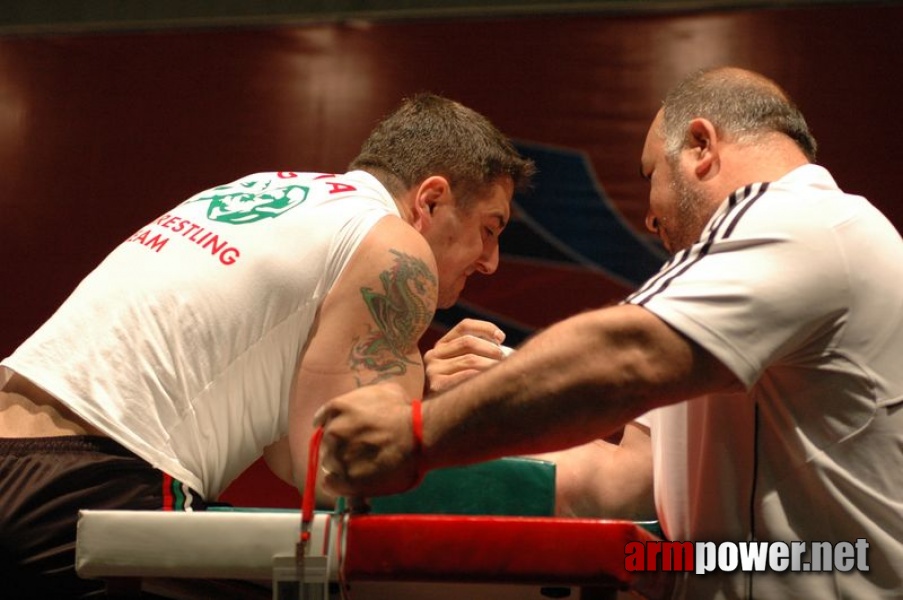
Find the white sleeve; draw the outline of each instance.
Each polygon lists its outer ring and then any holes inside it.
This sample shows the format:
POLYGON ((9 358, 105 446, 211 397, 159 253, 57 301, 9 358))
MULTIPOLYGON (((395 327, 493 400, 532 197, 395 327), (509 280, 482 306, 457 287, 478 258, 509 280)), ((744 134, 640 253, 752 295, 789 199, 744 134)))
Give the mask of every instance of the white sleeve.
POLYGON ((747 198, 714 218, 697 244, 673 257, 663 269, 625 301, 644 307, 710 352, 730 369, 748 388, 754 384, 766 367, 778 360, 787 359, 807 340, 827 328, 847 303, 849 292, 849 280, 842 254, 817 218, 793 209, 795 197, 781 193, 761 194, 747 198))

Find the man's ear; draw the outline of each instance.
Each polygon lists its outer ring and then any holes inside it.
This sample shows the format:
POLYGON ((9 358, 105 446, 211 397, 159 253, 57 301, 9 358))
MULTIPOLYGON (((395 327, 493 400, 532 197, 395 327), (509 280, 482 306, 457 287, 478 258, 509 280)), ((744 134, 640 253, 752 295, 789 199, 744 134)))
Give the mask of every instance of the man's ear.
POLYGON ((443 176, 430 176, 419 185, 414 199, 413 210, 413 227, 422 233, 428 230, 431 225, 434 211, 437 205, 452 197, 449 182, 443 176))
POLYGON ((689 152, 693 164, 692 168, 698 179, 702 180, 716 173, 720 164, 719 159, 720 139, 714 126, 708 119, 696 118, 689 123, 688 132, 689 152))

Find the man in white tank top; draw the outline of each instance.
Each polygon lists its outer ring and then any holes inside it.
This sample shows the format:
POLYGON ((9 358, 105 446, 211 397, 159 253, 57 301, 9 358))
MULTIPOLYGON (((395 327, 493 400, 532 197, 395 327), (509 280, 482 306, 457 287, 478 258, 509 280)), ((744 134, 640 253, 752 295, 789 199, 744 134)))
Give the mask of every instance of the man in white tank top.
POLYGON ((0 576, 15 589, 53 598, 76 597, 92 588, 74 578, 72 552, 78 508, 203 508, 261 454, 280 477, 302 488, 314 413, 329 397, 380 381, 396 381, 413 397, 423 393, 424 371, 417 344, 437 308, 452 306, 472 273, 493 274, 499 261, 498 238, 509 219, 512 194, 526 185, 534 169, 484 117, 450 100, 422 94, 407 101, 374 129, 347 173, 261 172, 199 193, 134 231, 90 274, 45 324, 0 364, 0 500, 0 576), (52 502, 58 508, 37 530, 26 517, 52 502), (61 460, 80 476, 60 478, 61 460), (23 472, 40 474, 37 481, 21 486, 23 472), (101 499, 79 489, 104 490, 101 499))
POLYGON ((324 480, 333 490, 351 494, 399 491, 409 484, 412 470, 472 462, 504 455, 556 451, 559 511, 581 515, 658 516, 666 536, 676 542, 711 544, 709 572, 679 572, 674 597, 692 599, 903 598, 903 322, 903 241, 894 226, 864 198, 842 192, 827 170, 814 164, 816 145, 801 114, 775 82, 748 71, 722 67, 692 75, 670 93, 649 129, 640 164, 651 188, 647 224, 673 255, 660 271, 618 306, 586 312, 547 328, 498 365, 430 399, 423 411, 423 443, 413 456, 406 436, 381 452, 360 453, 354 431, 401 430, 387 405, 407 406, 405 391, 391 383, 331 400, 318 416, 327 433, 322 462, 337 474, 324 480), (625 428, 620 446, 595 441, 625 428), (763 562, 750 553, 766 552, 763 562))

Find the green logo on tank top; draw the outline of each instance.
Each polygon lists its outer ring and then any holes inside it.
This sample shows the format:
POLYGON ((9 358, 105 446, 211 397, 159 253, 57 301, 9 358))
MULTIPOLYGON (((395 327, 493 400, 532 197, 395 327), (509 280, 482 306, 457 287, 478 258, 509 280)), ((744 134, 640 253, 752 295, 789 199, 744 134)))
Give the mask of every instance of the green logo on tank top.
POLYGON ((279 216, 304 202, 309 194, 309 187, 297 185, 285 185, 280 187, 274 182, 246 182, 237 184, 222 186, 213 189, 207 194, 197 197, 189 202, 210 201, 207 213, 208 219, 219 222, 234 224, 245 224, 279 216))

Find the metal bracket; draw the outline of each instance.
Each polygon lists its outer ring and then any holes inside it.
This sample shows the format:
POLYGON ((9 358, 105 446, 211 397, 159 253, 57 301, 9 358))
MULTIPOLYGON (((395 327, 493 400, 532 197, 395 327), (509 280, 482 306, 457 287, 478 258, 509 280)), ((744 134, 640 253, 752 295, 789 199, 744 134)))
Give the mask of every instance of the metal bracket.
POLYGON ((327 556, 304 556, 302 561, 298 561, 295 555, 275 556, 273 563, 273 600, 329 600, 328 561, 327 556))

